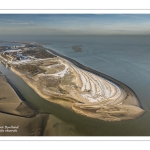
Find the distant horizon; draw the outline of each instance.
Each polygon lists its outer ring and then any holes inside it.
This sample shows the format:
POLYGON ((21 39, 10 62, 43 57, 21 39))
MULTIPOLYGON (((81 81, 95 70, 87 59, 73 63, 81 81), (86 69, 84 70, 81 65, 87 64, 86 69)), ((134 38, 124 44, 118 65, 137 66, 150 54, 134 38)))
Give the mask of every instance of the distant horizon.
POLYGON ((0 14, 0 35, 3 36, 40 36, 69 35, 94 35, 92 36, 101 35, 150 35, 150 14, 0 14))
POLYGON ((126 40, 129 39, 134 38, 134 40, 139 40, 146 39, 148 42, 150 39, 150 35, 39 35, 41 36, 33 35, 6 35, 4 36, 0 36, 0 42, 34 42, 47 43, 52 42, 52 43, 57 41, 58 42, 65 42, 69 41, 72 42, 74 40, 79 42, 80 43, 86 43, 83 41, 89 40, 87 41, 95 40, 96 43, 99 43, 100 40, 102 40, 106 39, 108 43, 113 40, 113 41, 116 40, 122 39, 126 40))
POLYGON ((28 36, 32 37, 43 36, 47 37, 56 36, 69 36, 67 37, 72 36, 150 36, 150 34, 87 34, 77 35, 73 34, 69 35, 61 34, 63 35, 59 34, 61 35, 53 35, 55 34, 51 35, 2 35, 1 33, 1 36, 8 37, 13 37, 11 36, 16 37, 30 37, 28 36))

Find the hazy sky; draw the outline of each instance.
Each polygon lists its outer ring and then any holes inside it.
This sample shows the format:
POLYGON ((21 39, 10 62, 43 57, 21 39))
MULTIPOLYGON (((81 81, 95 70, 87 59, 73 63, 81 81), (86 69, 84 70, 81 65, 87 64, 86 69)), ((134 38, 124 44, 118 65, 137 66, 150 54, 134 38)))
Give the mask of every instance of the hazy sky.
POLYGON ((148 14, 94 14, 46 14, 48 15, 42 14, 31 14, 33 15, 27 14, 9 14, 0 14, 0 35, 94 35, 115 34, 146 34, 150 34, 150 15, 148 14))

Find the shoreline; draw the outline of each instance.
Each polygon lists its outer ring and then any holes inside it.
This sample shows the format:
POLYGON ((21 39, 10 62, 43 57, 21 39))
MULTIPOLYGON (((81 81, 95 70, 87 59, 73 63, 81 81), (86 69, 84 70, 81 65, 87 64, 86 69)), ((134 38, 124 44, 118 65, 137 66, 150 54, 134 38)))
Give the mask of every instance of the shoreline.
POLYGON ((61 102, 62 101, 59 101, 62 97, 60 97, 56 96, 56 97, 57 100, 58 98, 58 102, 55 101, 55 102, 51 99, 54 98, 55 98, 55 97, 55 96, 48 95, 47 95, 43 93, 41 92, 43 91, 39 91, 41 90, 37 88, 39 87, 34 84, 32 84, 30 80, 29 81, 29 77, 28 79, 25 75, 23 75, 15 69, 12 67, 10 68, 12 72, 13 72, 26 82, 28 86, 32 88, 40 97, 48 101, 58 104, 60 104, 63 106, 64 107, 65 106, 66 108, 66 105, 69 110, 71 106, 72 105, 68 103, 72 103, 68 101, 67 102, 67 98, 65 102, 66 103, 68 104, 63 104, 63 103, 61 104, 61 102))
MULTIPOLYGON (((63 63, 68 64, 71 69, 73 68, 72 64, 73 65, 81 70, 82 69, 85 71, 83 72, 87 71, 91 74, 94 74, 98 76, 96 77, 102 78, 107 81, 111 83, 114 83, 110 86, 115 86, 116 84, 116 89, 118 86, 118 90, 116 92, 121 89, 121 96, 123 93, 122 94, 123 90, 126 94, 122 97, 124 97, 125 100, 121 103, 120 104, 115 102, 108 103, 107 100, 104 102, 99 103, 99 102, 93 103, 85 101, 83 99, 80 95, 78 96, 74 94, 72 95, 67 96, 62 94, 62 97, 60 93, 60 95, 53 96, 52 91, 51 94, 46 94, 42 92, 43 90, 40 86, 37 79, 36 83, 33 79, 32 79, 23 74, 11 66, 11 70, 16 74, 22 78, 38 95, 47 100, 61 105, 64 107, 72 110, 79 114, 94 118, 95 118, 106 121, 119 121, 123 120, 134 119, 140 116, 145 112, 142 108, 142 107, 138 98, 132 89, 131 89, 123 83, 104 74, 85 66, 70 58, 57 53, 52 50, 48 49, 44 47, 44 49, 50 53, 54 54, 57 57, 58 61, 63 61, 63 63), (68 101, 63 101, 63 99, 65 99, 68 101), (101 108, 102 109, 104 110, 102 112, 101 108), (79 98, 78 100, 75 98, 79 98), (134 110, 134 112, 130 111, 134 110)), ((83 78, 80 73, 80 78, 83 78)), ((61 74, 60 72, 58 75, 61 74)))
MULTIPOLYGON (((49 51, 53 54, 57 56, 58 56, 62 57, 66 59, 72 63, 76 66, 82 69, 90 72, 94 74, 104 78, 110 81, 115 83, 116 84, 121 87, 122 86, 126 88, 126 89, 134 94, 135 94, 136 98, 138 98, 135 92, 128 86, 124 83, 116 79, 114 79, 114 78, 107 75, 91 68, 87 67, 73 59, 58 53, 50 49, 46 48, 45 49, 49 51)), ((142 108, 142 105, 141 106, 142 108)))
POLYGON ((122 82, 116 79, 105 74, 93 69, 89 67, 87 67, 73 59, 58 53, 53 50, 50 49, 43 46, 46 50, 50 51, 50 53, 55 54, 53 55, 59 56, 65 59, 66 59, 72 63, 74 63, 72 64, 82 69, 90 72, 101 77, 105 78, 106 80, 110 80, 109 81, 114 83, 120 87, 124 88, 124 89, 127 93, 131 93, 130 94, 135 96, 139 103, 141 109, 142 108, 143 110, 143 107, 137 95, 136 94, 129 86, 122 82))
POLYGON ((123 83, 111 77, 93 69, 85 66, 74 60, 42 46, 42 50, 41 53, 47 53, 48 57, 42 58, 39 57, 33 60, 17 61, 7 61, 12 71, 26 82, 38 95, 46 100, 59 104, 68 109, 85 116, 102 120, 107 121, 119 121, 123 120, 134 119, 140 116, 145 112, 142 108, 142 106, 137 96, 133 90, 123 83))

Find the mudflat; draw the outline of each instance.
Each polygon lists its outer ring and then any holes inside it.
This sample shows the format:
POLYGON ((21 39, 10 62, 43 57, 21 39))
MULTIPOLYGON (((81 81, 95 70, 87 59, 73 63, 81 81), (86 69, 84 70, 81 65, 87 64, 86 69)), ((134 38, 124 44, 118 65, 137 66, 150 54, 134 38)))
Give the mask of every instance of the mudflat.
POLYGON ((74 128, 70 126, 63 123, 62 121, 50 114, 43 114, 38 112, 26 103, 21 100, 13 88, 12 88, 7 79, 4 75, 0 75, 0 121, 0 136, 42 136, 42 135, 46 136, 53 135, 53 136, 60 135, 70 135, 70 131, 68 134, 67 130, 69 127, 71 131, 72 129, 72 135, 76 135, 75 130, 74 128))
POLYGON ((37 112, 20 99, 14 90, 10 85, 6 77, 2 75, 0 75, 0 119, 1 117, 0 126, 1 130, 0 131, 0 135, 4 136, 5 135, 11 135, 15 136, 20 135, 41 135, 43 131, 43 123, 47 116, 42 114, 37 114, 37 112))

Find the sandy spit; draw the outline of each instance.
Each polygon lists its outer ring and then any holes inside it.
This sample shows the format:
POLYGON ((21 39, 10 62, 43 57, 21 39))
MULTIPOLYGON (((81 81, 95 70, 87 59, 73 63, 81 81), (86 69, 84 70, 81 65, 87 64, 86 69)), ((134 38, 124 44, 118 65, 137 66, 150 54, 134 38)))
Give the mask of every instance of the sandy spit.
MULTIPOLYGON (((21 73, 17 70, 12 67, 11 66, 11 70, 16 74, 22 78, 38 95, 47 100, 52 102, 57 103, 61 105, 66 108, 68 108, 75 111, 77 113, 90 117, 106 121, 119 121, 123 120, 134 119, 142 115, 145 111, 142 109, 140 107, 138 100, 134 94, 129 89, 125 88, 122 88, 117 85, 113 85, 116 86, 119 90, 123 91, 121 93, 122 96, 120 98, 120 96, 115 99, 111 100, 107 99, 105 101, 99 102, 87 102, 81 99, 84 99, 77 94, 75 94, 75 93, 70 96, 70 98, 64 95, 62 95, 62 99, 64 98, 68 98, 68 100, 71 100, 71 96, 74 97, 72 98, 77 100, 75 101, 65 101, 61 100, 61 96, 59 95, 55 95, 55 100, 53 100, 52 94, 47 94, 43 93, 40 85, 32 79, 21 73), (119 104, 118 102, 119 100, 119 104), (120 102, 121 100, 121 104, 120 102)), ((74 70, 74 69, 70 63, 68 61, 64 60, 68 65, 70 69, 74 70)), ((74 74, 77 74, 77 72, 74 71, 74 74)), ((89 73, 85 72, 84 72, 85 75, 89 73)), ((62 60, 64 59, 62 58, 58 58, 62 60)), ((117 94, 118 91, 114 92, 117 94)), ((111 81, 108 81, 108 85, 109 83, 111 81)), ((113 81, 112 84, 114 84, 113 81)), ((87 84, 85 83, 84 83, 85 85, 87 84)), ((93 79, 95 78, 94 76, 93 79)))

